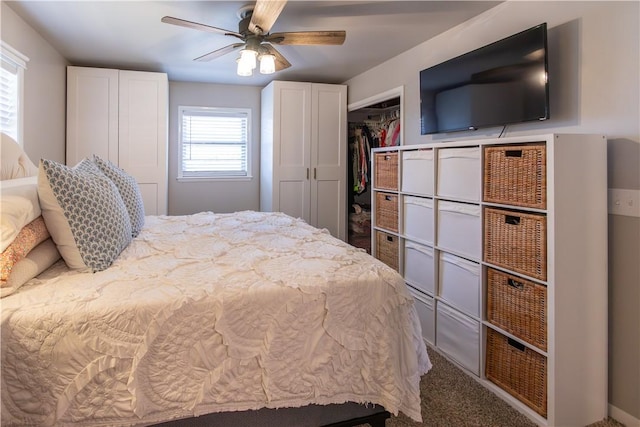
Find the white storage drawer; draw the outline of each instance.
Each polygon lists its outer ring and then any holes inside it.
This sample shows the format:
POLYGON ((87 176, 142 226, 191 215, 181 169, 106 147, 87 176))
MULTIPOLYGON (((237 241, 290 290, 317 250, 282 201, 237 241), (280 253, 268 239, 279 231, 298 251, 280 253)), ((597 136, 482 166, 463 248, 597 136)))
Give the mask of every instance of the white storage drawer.
POLYGON ((461 203, 444 201, 438 201, 437 245, 440 247, 474 259, 480 259, 481 253, 481 222, 480 218, 481 210, 479 205, 461 203))
POLYGON ((426 195, 433 195, 434 185, 434 173, 433 150, 430 149, 426 150, 408 150, 402 152, 402 191, 405 192, 426 195))
POLYGON ((437 325, 436 336, 436 342, 438 347, 450 357, 474 374, 480 376, 480 326, 479 322, 474 320, 450 307, 440 302, 436 303, 436 321, 437 325))
POLYGON ((465 147, 463 148, 444 148, 438 150, 438 166, 437 193, 439 196, 471 201, 480 201, 481 176, 480 167, 480 147, 465 147))
POLYGON ((433 199, 409 196, 403 196, 404 216, 404 233, 406 237, 416 240, 432 244, 433 242, 434 223, 433 204, 433 199))
POLYGON ((450 304, 465 313, 476 317, 480 316, 480 264, 446 253, 441 253, 439 261, 439 272, 440 296, 450 304))
POLYGON ((432 297, 425 295, 409 286, 410 293, 414 296, 416 309, 421 325, 423 338, 430 344, 435 344, 435 323, 434 300, 432 297))
POLYGON ((435 267, 433 249, 410 241, 405 240, 404 265, 404 278, 408 283, 422 291, 432 295, 435 293, 435 267))

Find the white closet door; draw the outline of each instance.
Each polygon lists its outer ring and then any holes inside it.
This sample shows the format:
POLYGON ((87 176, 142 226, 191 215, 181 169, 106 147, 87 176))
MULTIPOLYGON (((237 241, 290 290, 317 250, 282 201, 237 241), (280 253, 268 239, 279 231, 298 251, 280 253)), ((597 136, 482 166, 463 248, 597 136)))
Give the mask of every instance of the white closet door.
POLYGON ((167 135, 168 81, 167 74, 132 71, 119 71, 119 144, 118 165, 137 180, 144 200, 145 214, 150 215, 162 215, 167 213, 168 172, 167 165, 168 140, 167 135))
POLYGON ((66 164, 73 166, 86 157, 90 157, 95 154, 104 159, 108 159, 115 163, 118 163, 118 70, 68 66, 67 71, 67 125, 66 164))
POLYGON ((311 167, 310 222, 317 227, 328 229, 332 235, 342 240, 346 240, 346 175, 347 171, 346 164, 348 152, 347 142, 346 105, 347 89, 344 85, 312 84, 311 167))
POLYGON ((273 181, 277 186, 274 190, 274 198, 277 202, 273 209, 304 220, 314 225, 310 218, 310 153, 311 93, 311 85, 306 83, 292 82, 276 82, 274 98, 274 113, 276 117, 274 121, 273 168, 274 174, 273 181))

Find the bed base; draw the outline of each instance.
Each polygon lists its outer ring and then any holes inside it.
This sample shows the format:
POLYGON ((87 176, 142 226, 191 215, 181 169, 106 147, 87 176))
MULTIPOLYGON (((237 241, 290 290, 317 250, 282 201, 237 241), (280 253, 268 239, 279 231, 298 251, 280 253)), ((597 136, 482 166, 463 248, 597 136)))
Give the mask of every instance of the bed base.
POLYGON ((266 409, 250 411, 214 413, 191 418, 175 420, 154 425, 154 427, 292 427, 353 427, 367 424, 372 427, 385 427, 386 421, 390 417, 390 413, 381 406, 377 405, 363 405, 349 402, 342 404, 320 405, 310 405, 298 408, 266 409))
POLYGON ((386 420, 390 418, 391 414, 387 411, 383 411, 372 415, 356 418, 350 420, 334 423, 324 427, 353 427, 365 424, 367 424, 371 427, 385 427, 386 423, 386 420))

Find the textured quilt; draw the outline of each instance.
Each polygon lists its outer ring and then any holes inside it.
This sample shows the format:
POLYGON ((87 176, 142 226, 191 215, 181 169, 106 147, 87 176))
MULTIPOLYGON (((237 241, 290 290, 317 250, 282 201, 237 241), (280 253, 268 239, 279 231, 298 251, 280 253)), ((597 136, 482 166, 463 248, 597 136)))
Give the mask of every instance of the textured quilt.
POLYGON ((71 271, 61 262, 1 302, 1 425, 101 425, 118 426, 143 424, 213 412, 351 402, 380 404, 393 413, 401 412, 420 421, 419 378, 431 368, 413 302, 400 276, 381 262, 300 220, 282 214, 245 211, 233 214, 204 213, 177 217, 147 217, 145 227, 108 270, 92 274, 71 271))

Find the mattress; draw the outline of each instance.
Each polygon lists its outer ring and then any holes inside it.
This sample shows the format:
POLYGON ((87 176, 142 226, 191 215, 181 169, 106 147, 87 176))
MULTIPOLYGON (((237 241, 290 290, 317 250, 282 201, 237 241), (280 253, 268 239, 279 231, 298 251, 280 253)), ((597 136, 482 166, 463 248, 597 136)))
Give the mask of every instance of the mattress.
POLYGON ((352 402, 379 404, 394 415, 401 411, 416 421, 421 421, 419 379, 431 368, 413 301, 400 275, 371 256, 298 219, 283 214, 247 211, 230 214, 203 213, 187 216, 149 216, 142 231, 107 270, 91 274, 69 270, 61 261, 2 301, 1 379, 2 425, 62 425, 113 426, 140 425, 215 412, 352 402))

